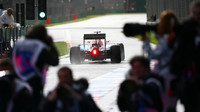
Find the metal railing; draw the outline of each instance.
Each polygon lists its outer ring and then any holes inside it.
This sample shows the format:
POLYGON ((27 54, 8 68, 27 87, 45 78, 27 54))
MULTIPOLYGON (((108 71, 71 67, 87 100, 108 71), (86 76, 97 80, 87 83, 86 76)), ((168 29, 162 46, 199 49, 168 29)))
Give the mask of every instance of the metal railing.
POLYGON ((23 36, 25 36, 27 31, 27 29, 31 26, 26 26, 24 27, 10 27, 0 28, 0 58, 10 57, 12 52, 12 50, 17 40, 23 36))

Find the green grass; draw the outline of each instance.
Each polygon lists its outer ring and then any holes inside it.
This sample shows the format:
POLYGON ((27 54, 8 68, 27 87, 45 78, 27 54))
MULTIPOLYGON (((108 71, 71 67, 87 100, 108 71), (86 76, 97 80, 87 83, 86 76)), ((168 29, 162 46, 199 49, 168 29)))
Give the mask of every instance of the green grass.
POLYGON ((54 23, 46 25, 47 27, 52 26, 60 25, 65 24, 71 23, 78 22, 86 20, 93 18, 103 16, 107 14, 103 14, 101 15, 93 15, 87 16, 83 18, 81 18, 74 20, 67 21, 58 23, 54 23))
POLYGON ((54 42, 54 44, 59 54, 59 56, 62 56, 68 54, 68 50, 67 43, 63 41, 59 41, 61 42, 54 42))
MULTIPOLYGON (((63 22, 49 24, 45 24, 46 28, 47 27, 53 26, 66 24, 71 23, 78 22, 86 20, 97 17, 108 15, 118 15, 131 14, 129 13, 121 13, 115 14, 117 13, 111 14, 113 13, 109 13, 105 14, 101 14, 95 15, 91 15, 81 18, 75 19, 77 20, 71 20, 63 22)), ((142 13, 134 13, 137 14, 144 14, 142 13)))

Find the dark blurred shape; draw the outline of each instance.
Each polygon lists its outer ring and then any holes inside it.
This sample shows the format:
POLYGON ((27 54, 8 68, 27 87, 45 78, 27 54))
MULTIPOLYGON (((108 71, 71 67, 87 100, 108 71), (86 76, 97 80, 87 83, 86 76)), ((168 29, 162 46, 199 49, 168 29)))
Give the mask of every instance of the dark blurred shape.
POLYGON ((19 22, 21 26, 25 26, 25 8, 24 3, 19 4, 18 2, 16 5, 16 21, 18 24, 19 22))
POLYGON ((57 92, 57 96, 60 98, 62 98, 69 94, 69 92, 65 87, 61 86, 59 86, 56 91, 57 92))
POLYGON ((147 25, 136 23, 128 23, 126 24, 125 24, 123 28, 123 33, 124 31, 125 36, 129 37, 132 36, 144 34, 147 32, 153 31, 157 32, 157 25, 147 25))
POLYGON ((131 80, 126 80, 122 82, 120 86, 119 93, 117 97, 117 104, 120 110, 122 111, 131 110, 132 106, 131 108, 131 103, 130 103, 132 95, 134 94, 132 93, 136 93, 139 88, 138 87, 135 81, 131 80))
POLYGON ((32 94, 26 87, 22 87, 24 88, 20 89, 20 91, 16 92, 13 98, 14 105, 13 110, 15 112, 20 112, 25 111, 23 112, 28 111, 26 112, 30 111, 31 107, 32 106, 30 102, 32 99, 32 94))
POLYGON ((0 4, 0 9, 3 9, 3 4, 0 4))
POLYGON ((93 99, 91 94, 88 92, 87 93, 88 86, 89 88, 89 83, 87 79, 85 78, 81 78, 76 81, 75 82, 74 87, 75 91, 76 91, 82 95, 82 100, 80 102, 80 107, 82 112, 102 112, 100 108, 98 107, 93 99))
MULTIPOLYGON (((35 5, 35 0, 26 0, 26 19, 29 20, 34 20, 35 18, 35 7, 34 3, 35 5)), ((40 1, 41 0, 39 0, 39 1, 40 1)))
POLYGON ((76 81, 74 83, 73 87, 75 90, 76 91, 80 93, 82 93, 88 89, 89 84, 87 80, 88 79, 82 78, 81 78, 76 81))
POLYGON ((13 70, 12 65, 12 63, 10 59, 1 59, 0 62, 0 71, 3 70, 13 70))

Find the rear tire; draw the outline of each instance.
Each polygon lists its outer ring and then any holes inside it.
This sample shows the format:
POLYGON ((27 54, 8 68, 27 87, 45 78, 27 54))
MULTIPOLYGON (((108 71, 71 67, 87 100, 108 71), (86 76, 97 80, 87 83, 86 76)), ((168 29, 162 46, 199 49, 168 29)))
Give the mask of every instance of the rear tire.
POLYGON ((113 45, 115 46, 111 46, 111 62, 114 63, 120 63, 121 61, 121 53, 120 46, 118 45, 113 45))
POLYGON ((81 62, 81 56, 80 47, 71 47, 70 50, 70 60, 71 64, 80 64, 81 62))
POLYGON ((121 60, 122 62, 125 58, 124 46, 121 42, 119 45, 120 46, 121 54, 121 60))

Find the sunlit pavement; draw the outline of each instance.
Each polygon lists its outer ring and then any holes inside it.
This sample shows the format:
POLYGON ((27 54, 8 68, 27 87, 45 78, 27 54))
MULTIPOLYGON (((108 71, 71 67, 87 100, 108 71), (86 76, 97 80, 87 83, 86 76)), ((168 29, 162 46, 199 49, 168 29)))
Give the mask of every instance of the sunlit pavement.
MULTIPOLYGON (((116 100, 120 83, 124 80, 126 72, 127 72, 130 67, 128 65, 117 69, 112 72, 106 74, 94 79, 90 80, 89 83, 90 83, 89 92, 92 94, 93 98, 97 104, 103 111, 104 112, 119 112, 119 110, 117 106, 117 102, 116 100)), ((184 112, 184 108, 183 105, 180 104, 180 101, 178 101, 177 108, 177 112, 184 112)))
POLYGON ((104 112, 114 111, 118 111, 117 105, 116 104, 116 100, 119 84, 124 80, 126 72, 128 71, 129 67, 130 66, 125 66, 120 68, 119 68, 111 72, 98 77, 98 78, 93 79, 88 82, 90 83, 89 92, 92 94, 93 98, 95 101, 101 108, 104 112), (114 98, 113 100, 113 96, 115 96, 114 98))
POLYGON ((119 82, 120 83, 123 81, 125 76, 124 75, 128 69, 128 68, 126 65, 125 67, 119 68, 115 70, 114 71, 103 75, 89 81, 91 86, 89 88, 89 92, 93 95, 96 102, 98 102, 98 99, 110 91, 114 88, 119 86, 119 82))

